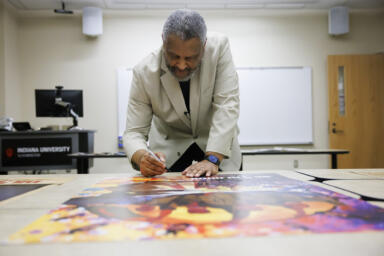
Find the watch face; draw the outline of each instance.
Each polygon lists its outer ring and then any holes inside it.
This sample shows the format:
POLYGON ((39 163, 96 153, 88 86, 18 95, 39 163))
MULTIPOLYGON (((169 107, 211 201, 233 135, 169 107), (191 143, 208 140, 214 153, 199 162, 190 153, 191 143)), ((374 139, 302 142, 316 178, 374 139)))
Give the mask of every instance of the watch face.
POLYGON ((213 155, 209 155, 208 158, 209 161, 215 164, 217 164, 219 162, 218 158, 213 155))

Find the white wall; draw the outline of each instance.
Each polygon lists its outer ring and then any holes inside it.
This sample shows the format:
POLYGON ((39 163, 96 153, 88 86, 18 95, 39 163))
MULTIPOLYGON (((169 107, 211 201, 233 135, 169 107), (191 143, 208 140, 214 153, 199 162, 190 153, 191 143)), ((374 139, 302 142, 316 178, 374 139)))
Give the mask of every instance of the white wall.
MULTIPOLYGON (((97 39, 89 39, 81 34, 81 17, 52 15, 41 17, 21 15, 18 20, 17 31, 18 64, 14 64, 20 77, 21 92, 17 106, 20 106, 20 120, 28 120, 36 127, 54 124, 71 124, 71 119, 58 119, 36 118, 34 107, 34 88, 53 88, 58 84, 64 85, 66 89, 84 89, 84 118, 80 118, 80 126, 97 130, 95 146, 96 152, 117 151, 116 143, 117 129, 116 73, 117 66, 132 67, 152 50, 161 46, 162 25, 169 11, 128 11, 104 14, 104 34, 97 39)), ((327 13, 323 12, 302 12, 229 11, 202 11, 209 30, 223 32, 229 36, 236 66, 311 66, 313 70, 313 102, 314 148, 328 148, 327 124, 328 120, 326 59, 328 54, 351 54, 374 53, 384 50, 384 14, 375 12, 352 13, 350 17, 350 34, 335 39, 328 35, 327 13)), ((244 166, 247 169, 293 168, 293 159, 300 159, 299 167, 308 168, 328 168, 328 158, 324 156, 265 156, 261 157, 246 157, 244 166)), ((92 172, 124 171, 129 168, 125 160, 106 159, 102 160, 97 159, 92 172)))
POLYGON ((18 34, 17 14, 14 9, 10 6, 8 2, 1 2, 0 3, 0 117, 5 116, 16 118, 19 118, 23 110, 19 103, 22 102, 21 95, 21 85, 19 80, 20 72, 18 63, 19 61, 18 51, 19 51, 17 34, 18 34))
POLYGON ((22 93, 22 88, 20 82, 20 76, 22 75, 19 69, 19 57, 18 53, 19 49, 18 30, 18 24, 17 15, 7 2, 6 7, 6 11, 4 15, 4 50, 5 65, 4 69, 5 85, 5 90, 4 95, 5 99, 5 111, 7 115, 16 119, 20 119, 23 111, 23 108, 20 107, 20 102, 24 101, 21 97, 22 93))
POLYGON ((4 12, 5 14, 3 3, 4 2, 0 1, 0 118, 5 115, 5 86, 4 71, 5 63, 4 65, 5 60, 4 53, 4 12))

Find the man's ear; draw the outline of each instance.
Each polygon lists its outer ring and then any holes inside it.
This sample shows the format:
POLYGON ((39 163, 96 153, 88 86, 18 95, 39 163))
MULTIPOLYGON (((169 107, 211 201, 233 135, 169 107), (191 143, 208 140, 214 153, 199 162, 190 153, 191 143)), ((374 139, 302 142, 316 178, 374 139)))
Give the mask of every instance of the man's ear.
POLYGON ((205 49, 207 38, 204 42, 204 45, 203 43, 201 54, 203 55, 205 51, 205 49))

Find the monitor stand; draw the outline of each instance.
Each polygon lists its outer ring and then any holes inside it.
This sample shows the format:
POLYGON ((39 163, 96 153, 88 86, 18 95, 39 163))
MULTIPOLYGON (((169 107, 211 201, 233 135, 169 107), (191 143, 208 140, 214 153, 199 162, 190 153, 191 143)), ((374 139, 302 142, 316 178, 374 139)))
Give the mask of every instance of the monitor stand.
POLYGON ((72 108, 70 110, 70 114, 73 119, 73 125, 69 128, 67 129, 70 130, 81 130, 83 129, 79 127, 78 124, 78 115, 74 112, 72 108))
POLYGON ((83 130, 84 129, 78 126, 70 126, 72 127, 68 128, 68 130, 73 131, 79 130, 83 130))

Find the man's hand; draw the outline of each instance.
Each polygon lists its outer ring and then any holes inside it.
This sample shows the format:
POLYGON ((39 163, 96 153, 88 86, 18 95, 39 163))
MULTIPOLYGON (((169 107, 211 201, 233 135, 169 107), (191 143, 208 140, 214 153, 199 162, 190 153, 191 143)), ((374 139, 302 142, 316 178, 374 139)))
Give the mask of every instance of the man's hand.
POLYGON ((203 175, 207 176, 207 177, 216 175, 218 173, 219 169, 220 168, 216 165, 212 163, 207 160, 204 160, 193 164, 183 171, 182 174, 188 177, 199 177, 203 175))
POLYGON ((164 153, 158 152, 154 154, 162 161, 159 161, 147 151, 144 151, 139 158, 138 163, 140 170, 141 174, 146 177, 151 177, 156 175, 160 175, 166 172, 165 157, 164 153))

